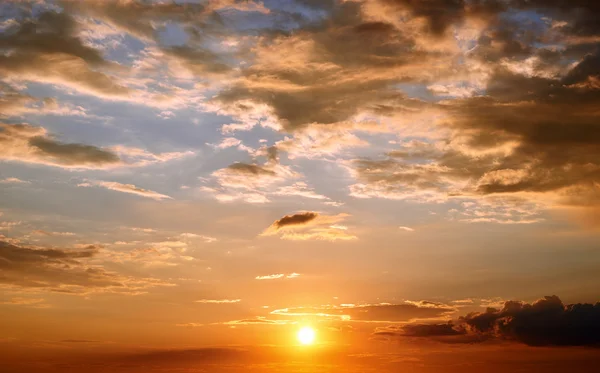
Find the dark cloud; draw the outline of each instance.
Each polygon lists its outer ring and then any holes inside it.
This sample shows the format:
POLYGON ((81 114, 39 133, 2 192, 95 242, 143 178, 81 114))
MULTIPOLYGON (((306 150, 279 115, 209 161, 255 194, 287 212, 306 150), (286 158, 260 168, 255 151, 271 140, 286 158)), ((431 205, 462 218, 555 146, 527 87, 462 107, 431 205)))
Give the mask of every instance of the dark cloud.
POLYGON ((465 17, 467 3, 463 0, 431 0, 425 1, 403 0, 378 0, 381 2, 409 10, 414 17, 421 17, 427 20, 428 31, 435 35, 441 35, 450 25, 458 23, 465 17))
POLYGON ((304 225, 312 221, 318 217, 318 213, 312 212, 302 212, 304 213, 299 213, 291 215, 287 215, 277 220, 272 225, 278 229, 288 226, 299 225, 304 225))
POLYGON ((443 324, 410 324, 401 328, 405 336, 414 337, 444 336, 451 336, 460 335, 464 334, 464 331, 458 330, 450 323, 443 324))
POLYGON ((190 46, 176 46, 163 49, 166 54, 180 62, 184 68, 188 69, 191 72, 200 76, 208 74, 221 74, 229 72, 232 69, 228 65, 224 63, 219 55, 209 50, 198 47, 195 48, 190 46))
POLYGON ((71 15, 50 11, 45 11, 34 17, 32 11, 29 17, 17 22, 0 36, 0 47, 11 52, 0 56, 0 71, 6 75, 14 78, 27 79, 52 83, 61 83, 79 89, 101 95, 116 96, 124 96, 129 93, 129 89, 119 84, 110 77, 104 73, 93 69, 101 68, 108 69, 116 66, 105 60, 99 51, 84 44, 82 40, 77 36, 77 24, 71 15))
POLYGON ((474 332, 494 335, 496 337, 520 342, 534 346, 589 346, 600 345, 600 303, 592 304, 576 304, 564 305, 557 296, 548 296, 531 304, 515 301, 506 302, 501 310, 489 309, 483 313, 474 313, 461 318, 462 322, 471 328, 474 332))
POLYGON ((20 161, 30 163, 37 163, 61 167, 88 168, 102 168, 119 165, 123 162, 114 152, 93 146, 74 143, 62 143, 49 136, 44 128, 36 127, 26 124, 0 124, 0 143, 3 147, 0 151, 0 159, 20 161))
POLYGON ((374 21, 366 17, 363 3, 348 1, 331 8, 331 16, 321 23, 302 28, 292 33, 267 37, 255 48, 256 60, 252 65, 242 71, 243 77, 215 96, 214 101, 226 110, 233 110, 245 102, 268 106, 280 125, 286 130, 292 132, 313 124, 324 124, 331 125, 349 120, 362 110, 398 96, 398 91, 392 85, 404 81, 422 81, 431 77, 431 71, 427 72, 422 69, 422 65, 442 58, 442 54, 418 47, 415 36, 387 21, 374 21))
POLYGON ((548 296, 531 304, 515 301, 505 302, 502 309, 489 308, 484 312, 471 313, 461 318, 457 321, 440 324, 410 324, 398 327, 389 327, 376 330, 374 336, 386 338, 419 337, 432 339, 446 343, 472 343, 496 339, 517 342, 532 346, 600 346, 600 303, 592 304, 576 304, 564 305, 557 296, 548 296))
POLYGON ((88 264, 89 260, 97 256, 99 252, 99 248, 92 246, 82 249, 34 248, 0 241, 0 268, 2 272, 0 279, 0 286, 11 288, 25 288, 62 293, 83 294, 96 292, 136 293, 152 286, 166 285, 160 281, 153 279, 137 279, 120 275, 106 270, 100 266, 88 264))
POLYGON ((89 15, 102 20, 118 28, 135 36, 146 39, 154 39, 162 24, 167 21, 184 22, 188 22, 199 19, 211 8, 201 4, 188 3, 180 4, 174 2, 168 3, 159 3, 135 0, 136 1, 127 1, 109 0, 105 1, 91 0, 61 0, 61 4, 69 11, 89 15))
POLYGON ((113 153, 94 146, 78 144, 68 144, 62 143, 43 137, 34 137, 29 140, 29 144, 33 147, 38 149, 41 154, 60 160, 60 162, 68 165, 89 164, 109 164, 119 162, 119 157, 113 153))
POLYGON ((245 174, 250 176, 255 175, 253 176, 267 175, 274 176, 277 174, 273 171, 265 168, 254 164, 251 164, 238 162, 231 165, 227 167, 229 171, 240 174, 245 174))

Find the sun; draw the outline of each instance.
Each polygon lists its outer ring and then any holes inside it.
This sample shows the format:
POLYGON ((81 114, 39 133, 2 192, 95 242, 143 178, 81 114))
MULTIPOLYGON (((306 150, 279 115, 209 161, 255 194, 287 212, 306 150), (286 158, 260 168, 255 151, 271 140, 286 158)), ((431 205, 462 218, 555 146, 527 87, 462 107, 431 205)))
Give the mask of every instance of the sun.
POLYGON ((309 345, 313 344, 316 337, 316 334, 315 330, 310 327, 303 327, 298 331, 297 336, 298 341, 303 345, 309 345))

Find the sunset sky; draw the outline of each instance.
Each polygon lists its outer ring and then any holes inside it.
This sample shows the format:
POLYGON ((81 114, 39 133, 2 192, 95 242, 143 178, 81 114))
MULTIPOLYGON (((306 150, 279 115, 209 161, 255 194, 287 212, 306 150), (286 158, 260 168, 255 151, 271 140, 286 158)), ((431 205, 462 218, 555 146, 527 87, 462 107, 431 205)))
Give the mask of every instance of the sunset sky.
POLYGON ((600 363, 600 154, 600 1, 588 0, 2 0, 0 8, 0 371, 8 373, 192 372, 227 373, 347 373, 595 372, 600 363))

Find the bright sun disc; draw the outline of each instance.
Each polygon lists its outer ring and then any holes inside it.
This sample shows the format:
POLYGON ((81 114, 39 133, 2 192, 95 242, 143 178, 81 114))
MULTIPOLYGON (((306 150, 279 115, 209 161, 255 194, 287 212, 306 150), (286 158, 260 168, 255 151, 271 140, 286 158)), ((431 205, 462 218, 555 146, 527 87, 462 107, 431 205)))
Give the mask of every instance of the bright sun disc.
POLYGON ((315 331, 312 328, 308 327, 303 327, 303 328, 299 330, 297 334, 297 338, 300 343, 304 345, 309 345, 313 343, 315 339, 316 335, 315 331))

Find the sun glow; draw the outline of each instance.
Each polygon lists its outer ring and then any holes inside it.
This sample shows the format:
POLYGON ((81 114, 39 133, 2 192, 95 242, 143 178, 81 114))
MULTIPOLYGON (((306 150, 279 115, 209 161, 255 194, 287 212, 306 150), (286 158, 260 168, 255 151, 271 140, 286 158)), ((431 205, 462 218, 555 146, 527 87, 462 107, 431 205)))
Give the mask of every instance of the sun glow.
POLYGON ((315 330, 310 327, 304 327, 299 330, 297 334, 297 338, 300 343, 304 345, 308 345, 313 344, 316 337, 316 333, 315 330))

